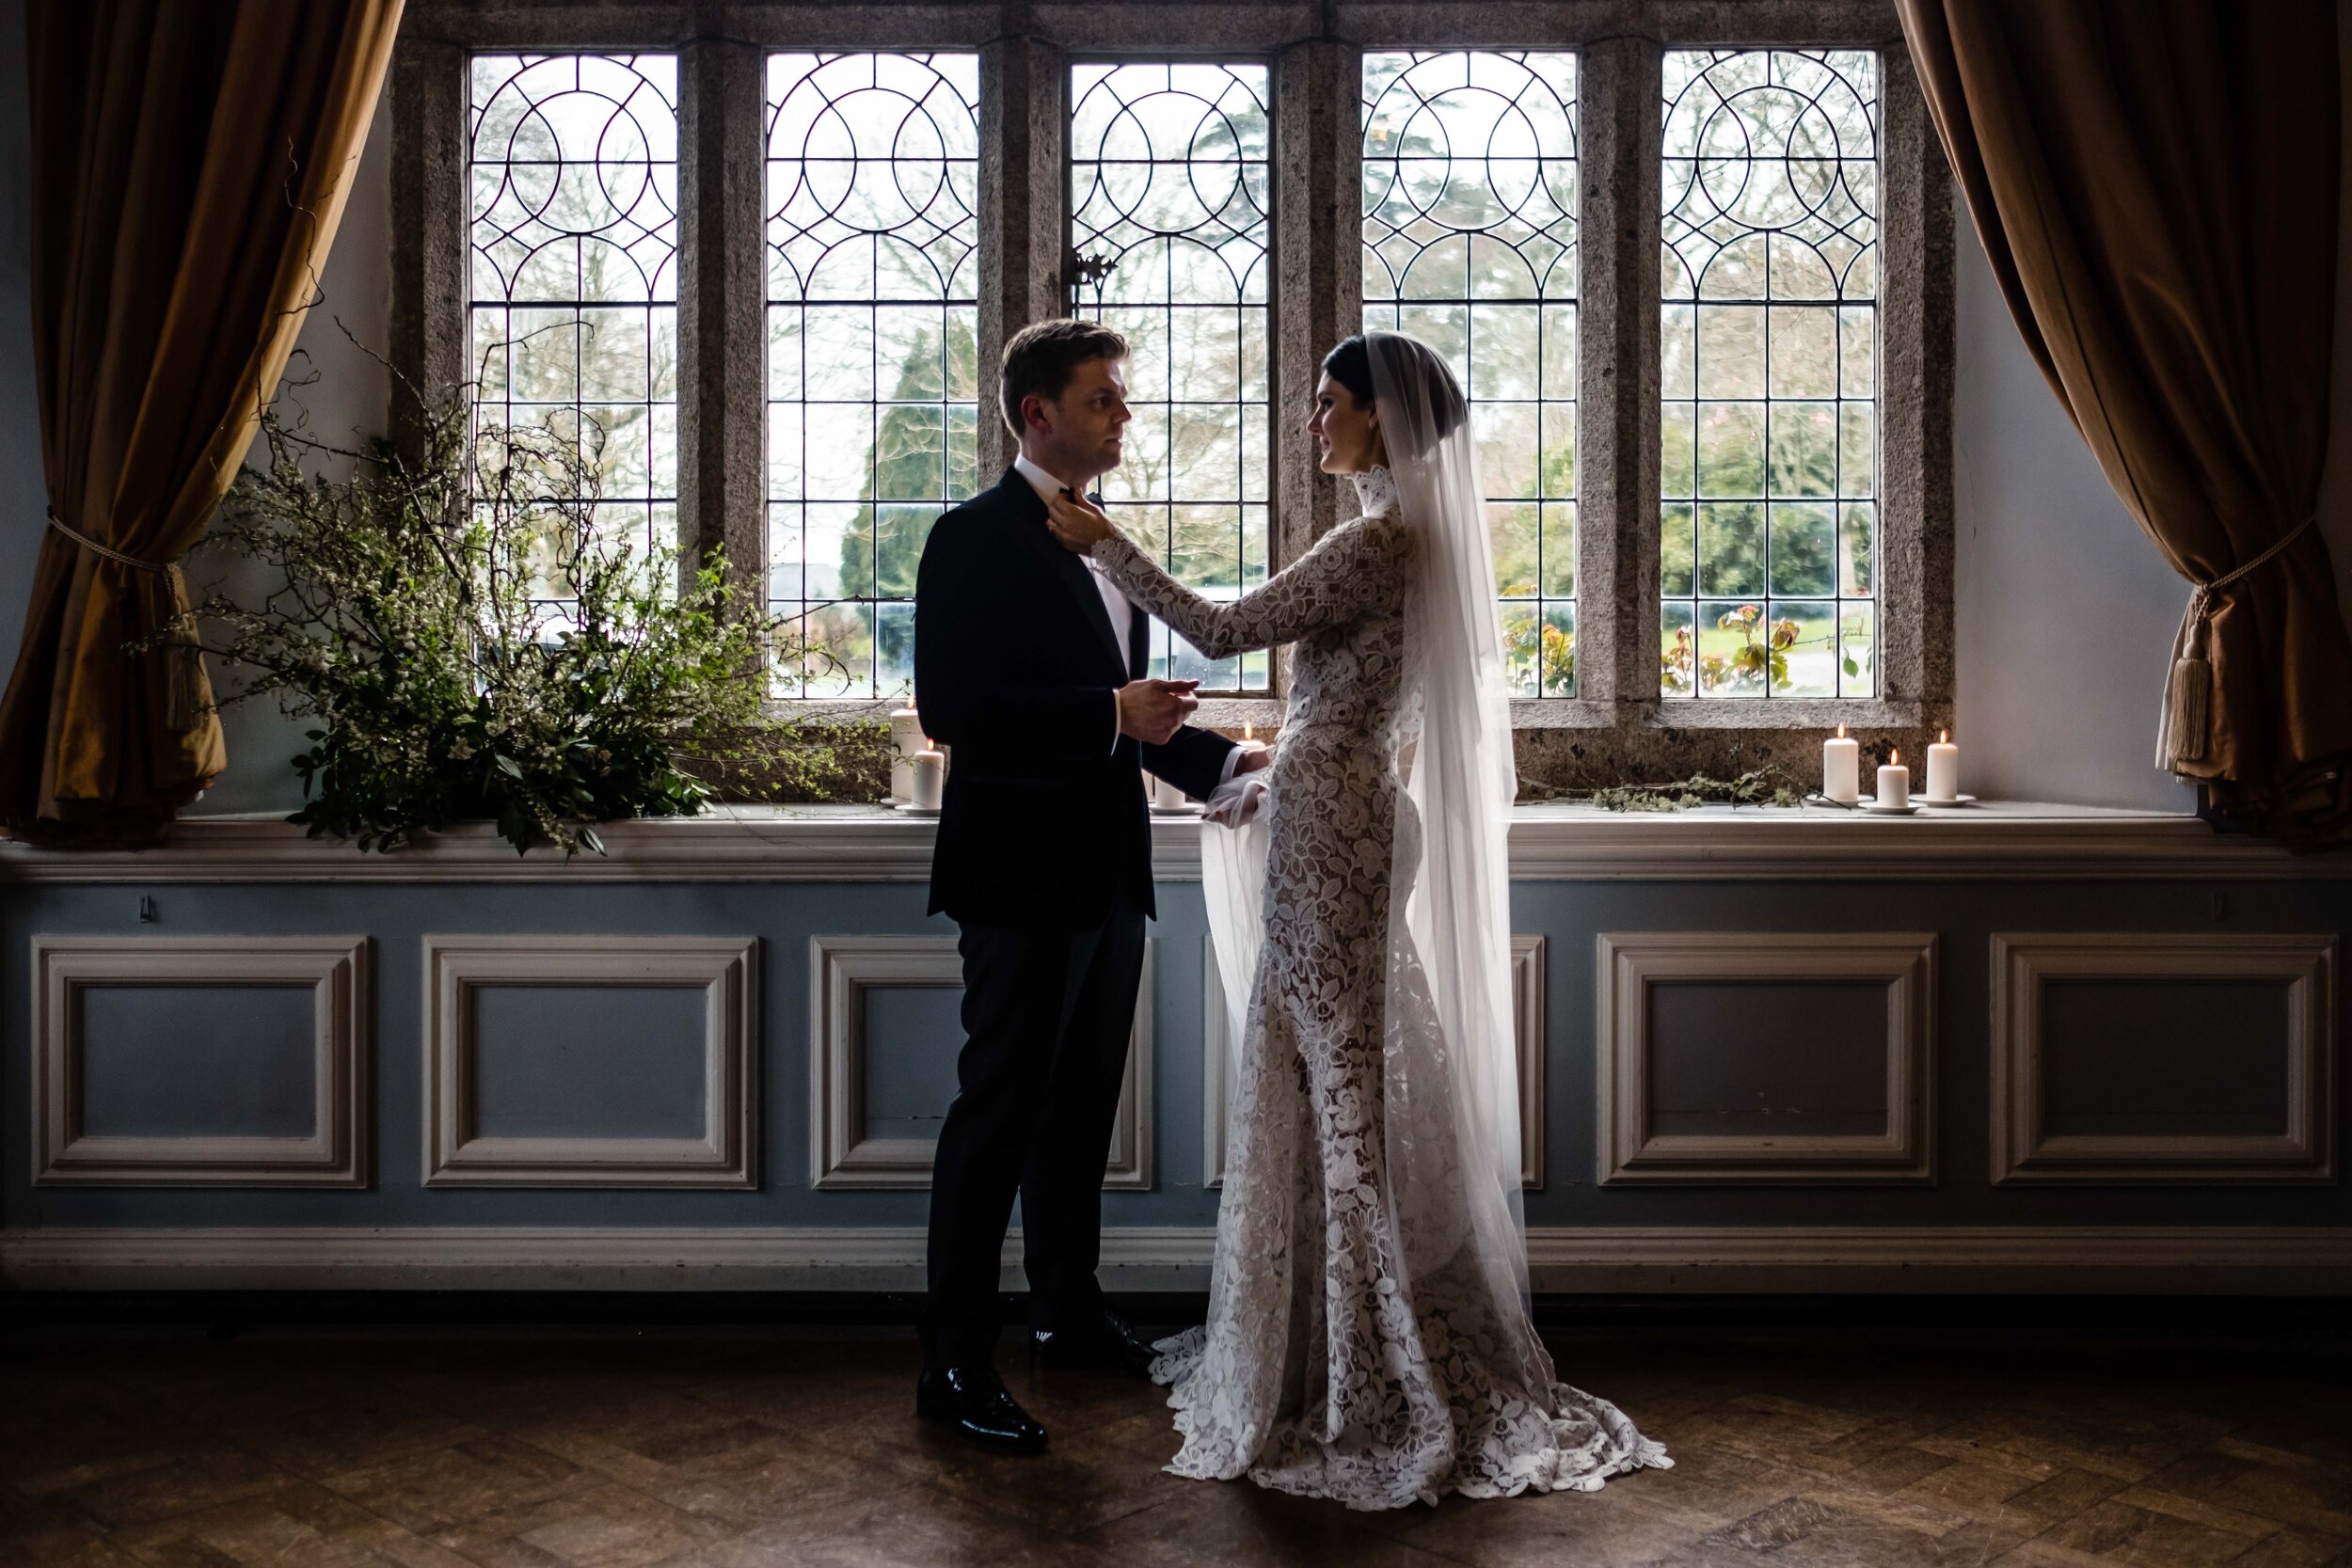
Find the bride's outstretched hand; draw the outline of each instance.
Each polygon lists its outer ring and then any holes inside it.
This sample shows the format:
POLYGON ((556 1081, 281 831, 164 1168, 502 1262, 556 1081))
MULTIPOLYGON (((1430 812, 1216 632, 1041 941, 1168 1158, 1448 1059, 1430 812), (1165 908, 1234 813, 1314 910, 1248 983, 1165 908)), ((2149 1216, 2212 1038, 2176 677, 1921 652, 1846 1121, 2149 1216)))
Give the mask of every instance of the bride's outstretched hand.
POLYGON ((1089 502, 1065 490, 1062 495, 1047 501, 1049 526, 1058 543, 1074 553, 1089 555, 1096 544, 1111 535, 1112 525, 1104 514, 1089 502))

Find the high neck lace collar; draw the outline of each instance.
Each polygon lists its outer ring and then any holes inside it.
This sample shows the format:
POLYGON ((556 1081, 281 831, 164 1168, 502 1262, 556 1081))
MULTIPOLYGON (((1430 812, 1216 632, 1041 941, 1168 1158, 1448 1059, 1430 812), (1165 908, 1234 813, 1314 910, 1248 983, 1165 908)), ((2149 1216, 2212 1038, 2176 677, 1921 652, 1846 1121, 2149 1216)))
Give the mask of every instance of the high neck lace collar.
POLYGON ((1399 501, 1396 483, 1390 469, 1384 466, 1352 475, 1362 514, 1367 516, 1384 515, 1394 512, 1399 501))

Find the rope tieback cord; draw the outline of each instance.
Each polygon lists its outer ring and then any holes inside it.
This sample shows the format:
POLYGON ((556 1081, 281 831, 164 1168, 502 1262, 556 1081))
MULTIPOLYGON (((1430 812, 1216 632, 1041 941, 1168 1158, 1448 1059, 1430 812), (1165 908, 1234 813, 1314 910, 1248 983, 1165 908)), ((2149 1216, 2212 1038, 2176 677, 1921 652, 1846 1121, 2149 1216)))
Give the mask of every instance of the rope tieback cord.
POLYGON ((48 524, 72 542, 96 554, 134 569, 153 573, 165 572, 179 564, 178 561, 164 562, 151 562, 126 554, 96 540, 67 524, 52 510, 47 513, 48 524))
POLYGON ((2212 674, 2210 662, 2204 656, 2204 629, 2211 613, 2211 596, 2280 555, 2315 524, 2315 510, 2258 554, 2212 580, 2194 584, 2176 640, 2167 684, 2159 732, 2156 767, 2176 772, 2180 763, 2200 761, 2206 755, 2210 738, 2212 674))
MULTIPOLYGON (((168 659, 165 690, 167 728, 183 734, 195 727, 208 705, 200 657, 200 643, 173 637, 154 643, 152 649, 168 659)), ((137 571, 165 576, 171 594, 184 614, 184 600, 176 573, 180 561, 157 562, 132 556, 94 539, 67 524, 52 510, 47 513, 48 525, 73 543, 97 555, 137 571)))

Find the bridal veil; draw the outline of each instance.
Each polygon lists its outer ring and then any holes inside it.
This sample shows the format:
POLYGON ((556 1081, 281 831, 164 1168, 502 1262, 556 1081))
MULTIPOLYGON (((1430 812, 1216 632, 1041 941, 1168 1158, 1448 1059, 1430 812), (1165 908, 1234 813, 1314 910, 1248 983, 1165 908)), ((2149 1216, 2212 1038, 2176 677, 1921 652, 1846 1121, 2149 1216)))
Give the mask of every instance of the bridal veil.
MULTIPOLYGON (((1506 832, 1516 784, 1495 581, 1473 440, 1461 390, 1438 353, 1407 335, 1366 333, 1378 417, 1402 515, 1417 538, 1406 594, 1399 752, 1402 799, 1391 865, 1384 1040, 1386 1170, 1408 1281, 1441 1274, 1458 1286, 1475 1277, 1495 1306, 1527 1301, 1516 1048, 1511 1003, 1506 832)), ((1231 1085, 1263 936, 1266 812, 1242 830, 1203 829, 1203 875, 1211 931, 1228 1009, 1226 1082, 1231 1085)), ((1553 1380, 1549 1357, 1529 1327, 1503 1333, 1525 1387, 1546 1389, 1553 1380)))

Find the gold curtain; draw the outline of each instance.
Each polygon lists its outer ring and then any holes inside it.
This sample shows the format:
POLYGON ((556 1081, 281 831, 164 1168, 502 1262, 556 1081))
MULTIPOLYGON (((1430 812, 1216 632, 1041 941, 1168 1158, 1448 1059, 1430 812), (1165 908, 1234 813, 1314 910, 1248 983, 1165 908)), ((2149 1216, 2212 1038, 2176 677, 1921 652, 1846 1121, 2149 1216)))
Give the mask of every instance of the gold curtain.
POLYGON ((174 626, 189 608, 177 561, 199 539, 234 476, 287 361, 339 222, 392 48, 403 0, 33 0, 28 22, 32 158, 31 309, 49 513, 19 655, 0 712, 0 821, 21 838, 88 844, 150 842, 226 765, 222 736, 199 655, 186 645, 126 654, 124 644, 174 626))
POLYGON ((2339 64, 2335 0, 1899 0, 1901 22, 1931 112, 2019 330, 2118 494, 2193 594, 2169 683, 2157 763, 2206 785, 2209 808, 2298 844, 2352 838, 2352 648, 2313 513, 2328 437, 2339 197, 2339 64))

